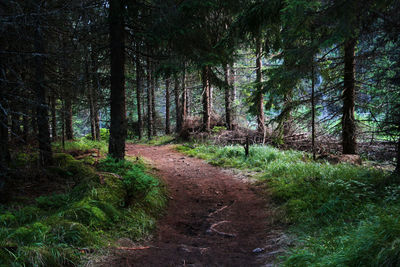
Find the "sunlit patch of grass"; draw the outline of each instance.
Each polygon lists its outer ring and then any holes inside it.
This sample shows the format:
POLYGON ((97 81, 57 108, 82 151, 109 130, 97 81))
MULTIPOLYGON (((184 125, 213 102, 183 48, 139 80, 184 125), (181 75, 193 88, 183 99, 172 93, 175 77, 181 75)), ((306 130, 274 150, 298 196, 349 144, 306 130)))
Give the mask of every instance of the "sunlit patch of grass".
POLYGON ((170 144, 174 143, 175 139, 176 138, 172 135, 165 135, 161 136, 156 136, 149 140, 145 138, 144 138, 140 140, 137 139, 128 141, 130 142, 138 144, 144 144, 148 145, 157 146, 163 145, 170 144))
POLYGON ((245 157, 243 146, 228 146, 224 147, 190 144, 176 148, 185 154, 202 158, 215 165, 251 170, 260 172, 259 179, 267 184, 273 200, 285 211, 286 216, 282 219, 282 223, 288 223, 290 232, 298 237, 297 246, 289 251, 283 259, 283 266, 400 266, 400 219, 399 214, 400 208, 400 178, 379 170, 346 164, 332 165, 326 162, 313 162, 306 153, 294 151, 283 151, 267 146, 251 146, 249 157, 245 157))
MULTIPOLYGON (((105 140, 99 141, 95 141, 85 138, 79 138, 81 139, 70 141, 65 141, 65 151, 74 151, 78 150, 85 151, 91 149, 99 149, 102 154, 103 154, 107 153, 108 149, 108 142, 105 140)), ((64 151, 63 150, 62 142, 61 141, 57 141, 52 144, 54 150, 60 152, 64 151)))

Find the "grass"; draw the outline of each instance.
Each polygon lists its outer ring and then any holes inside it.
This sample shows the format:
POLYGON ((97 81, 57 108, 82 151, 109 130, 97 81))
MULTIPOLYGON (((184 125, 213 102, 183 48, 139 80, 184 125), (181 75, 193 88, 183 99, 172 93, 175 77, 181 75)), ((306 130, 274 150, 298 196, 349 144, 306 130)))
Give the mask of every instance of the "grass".
MULTIPOLYGON (((71 141, 65 141, 65 152, 80 150, 80 151, 84 151, 92 149, 99 149, 101 154, 103 154, 103 155, 108 152, 108 142, 105 140, 99 141, 95 141, 84 138, 79 139, 71 141)), ((62 143, 61 141, 57 141, 52 144, 53 148, 56 152, 63 152, 63 148, 62 143)))
POLYGON ((175 141, 175 137, 172 135, 165 135, 161 136, 156 136, 149 140, 145 138, 144 138, 140 140, 136 139, 132 140, 129 141, 138 144, 143 144, 155 146, 159 146, 173 143, 175 141))
MULTIPOLYGON (((41 196, 35 199, 34 203, 26 206, 16 203, 0 206, 0 266, 74 266, 81 263, 89 253, 113 245, 116 239, 124 237, 137 241, 147 238, 154 228, 157 217, 162 213, 166 202, 164 186, 155 178, 147 172, 148 168, 141 160, 135 162, 127 160, 117 162, 109 158, 102 159, 96 167, 98 172, 93 168, 67 154, 59 153, 54 155, 55 165, 46 169, 48 173, 64 177, 66 182, 72 179, 77 182, 73 188, 64 193, 41 196)), ((68 149, 79 149, 93 148, 91 142, 80 142, 68 143, 68 149)))
POLYGON ((243 146, 228 146, 224 147, 200 145, 194 146, 177 146, 178 150, 188 155, 200 157, 216 165, 250 170, 259 172, 258 179, 263 183, 267 184, 274 201, 285 211, 285 216, 280 221, 289 225, 288 231, 296 238, 295 246, 291 248, 282 260, 282 266, 400 266, 400 178, 394 176, 390 173, 368 168, 342 164, 334 165, 324 162, 313 162, 306 153, 294 151, 280 151, 271 147, 251 146, 249 157, 245 158, 243 146))

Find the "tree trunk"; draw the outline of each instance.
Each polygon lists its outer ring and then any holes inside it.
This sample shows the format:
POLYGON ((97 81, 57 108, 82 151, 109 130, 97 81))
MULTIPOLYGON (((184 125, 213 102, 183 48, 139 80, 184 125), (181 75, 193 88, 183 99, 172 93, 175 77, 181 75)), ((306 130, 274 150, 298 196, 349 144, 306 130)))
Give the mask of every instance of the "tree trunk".
POLYGON ((356 127, 354 114, 355 104, 355 52, 356 40, 353 38, 346 41, 344 47, 344 80, 343 103, 342 132, 342 140, 343 154, 356 154, 357 147, 356 138, 356 127))
POLYGON ((165 132, 167 135, 171 133, 170 126, 170 77, 167 77, 165 81, 166 99, 166 105, 165 103, 166 109, 166 115, 165 119, 166 121, 166 125, 165 132))
MULTIPOLYGON (((9 146, 8 143, 9 136, 8 121, 8 117, 7 115, 5 99, 0 90, 0 171, 4 171, 10 160, 9 146)), ((1 88, 2 91, 5 88, 1 88)), ((0 176, 1 178, 1 174, 0 172, 0 176)))
POLYGON ((48 106, 46 102, 46 88, 44 85, 44 61, 43 54, 45 53, 44 44, 41 27, 38 24, 35 32, 34 41, 34 45, 36 53, 34 60, 35 67, 36 71, 35 76, 35 84, 34 86, 36 94, 37 100, 37 111, 36 109, 37 117, 38 138, 39 146, 39 161, 41 166, 47 166, 53 164, 52 154, 50 133, 49 129, 48 110, 48 106))
POLYGON ((151 96, 152 91, 151 87, 152 82, 151 67, 151 63, 149 58, 147 58, 147 131, 148 139, 150 140, 152 137, 153 136, 152 131, 153 128, 152 123, 153 125, 152 118, 153 118, 152 111, 152 94, 151 96))
POLYGON ((124 32, 124 21, 123 16, 124 8, 121 3, 121 1, 115 0, 109 0, 110 37, 111 59, 111 95, 110 99, 111 115, 109 149, 109 153, 113 158, 120 159, 124 159, 125 153, 126 125, 125 102, 125 82, 124 65, 125 61, 124 32))
MULTIPOLYGON (((185 82, 186 98, 186 116, 191 116, 191 94, 189 89, 186 83, 185 82)), ((187 79, 185 75, 185 79, 187 82, 187 79)))
POLYGON ((152 74, 151 79, 151 96, 152 120, 152 136, 156 136, 156 112, 155 97, 156 83, 155 70, 155 66, 154 61, 152 65, 151 63, 151 70, 152 74))
POLYGON ((180 99, 179 85, 178 78, 178 77, 175 73, 174 78, 174 88, 175 102, 176 120, 176 130, 175 128, 176 133, 179 133, 182 129, 182 109, 180 99))
POLYGON ((400 136, 397 143, 397 163, 395 172, 400 175, 400 136))
POLYGON ((138 123, 138 137, 140 141, 143 137, 143 126, 142 109, 141 105, 142 97, 142 71, 139 54, 139 46, 137 43, 136 46, 137 51, 135 60, 136 66, 136 97, 137 103, 138 123))
POLYGON ((92 140, 97 140, 96 130, 95 126, 94 101, 93 95, 94 87, 94 80, 92 77, 94 72, 91 68, 92 74, 89 73, 89 62, 90 64, 88 57, 88 53, 87 49, 84 50, 85 54, 85 77, 86 79, 85 84, 85 88, 88 93, 89 111, 90 124, 92 140))
POLYGON ((93 85, 92 89, 93 88, 92 94, 93 100, 94 122, 95 130, 97 141, 100 141, 101 139, 100 126, 100 116, 99 111, 98 96, 97 92, 100 91, 100 83, 99 78, 97 73, 97 69, 93 71, 96 73, 96 78, 97 90, 93 89, 95 88, 93 85))
POLYGON ((235 73, 234 64, 233 64, 229 66, 230 70, 230 77, 231 101, 231 127, 236 121, 236 108, 235 104, 236 96, 235 77, 236 74, 235 73))
POLYGON ((265 141, 265 137, 266 131, 265 126, 264 105, 264 97, 262 93, 262 84, 261 86, 262 80, 262 46, 261 39, 259 36, 256 41, 256 91, 257 97, 256 95, 257 113, 257 131, 262 134, 263 138, 263 144, 265 141))
POLYGON ((21 137, 21 130, 20 125, 21 127, 20 116, 20 111, 17 104, 13 106, 18 108, 12 111, 11 116, 11 139, 16 141, 19 142, 21 137))
POLYGON ((182 123, 186 120, 187 114, 187 96, 186 79, 186 65, 184 65, 184 67, 182 75, 182 106, 181 104, 182 112, 182 123))
POLYGON ((24 107, 23 122, 23 139, 25 143, 27 143, 29 139, 29 135, 30 133, 29 128, 30 130, 29 123, 29 118, 28 116, 29 110, 27 106, 24 107))
POLYGON ((205 66, 202 71, 203 95, 203 128, 206 132, 210 131, 210 90, 209 71, 209 66, 205 66))
POLYGON ((313 160, 316 160, 315 141, 315 95, 314 97, 315 91, 315 85, 314 62, 314 58, 312 59, 311 72, 311 79, 312 83, 311 94, 311 115, 312 137, 312 148, 313 160))
POLYGON ((93 93, 93 87, 89 85, 88 91, 89 93, 88 98, 89 96, 89 102, 90 114, 90 118, 91 132, 92 140, 96 140, 98 139, 96 131, 95 118, 94 104, 93 93))
POLYGON ((52 90, 51 95, 51 126, 52 140, 55 141, 56 141, 57 137, 57 129, 56 112, 56 96, 54 90, 52 90))
POLYGON ((230 76, 230 70, 229 65, 225 65, 227 66, 224 66, 225 85, 225 116, 227 129, 231 130, 232 128, 232 121, 231 116, 232 118, 231 109, 231 86, 230 81, 231 83, 230 76))
POLYGON ((73 140, 74 136, 73 135, 73 129, 72 110, 72 100, 70 95, 67 95, 65 99, 65 128, 66 140, 73 140))
POLYGON ((36 107, 32 107, 32 109, 30 111, 31 117, 30 115, 31 119, 30 121, 31 125, 32 131, 32 136, 37 136, 38 134, 37 122, 36 120, 37 118, 36 107))

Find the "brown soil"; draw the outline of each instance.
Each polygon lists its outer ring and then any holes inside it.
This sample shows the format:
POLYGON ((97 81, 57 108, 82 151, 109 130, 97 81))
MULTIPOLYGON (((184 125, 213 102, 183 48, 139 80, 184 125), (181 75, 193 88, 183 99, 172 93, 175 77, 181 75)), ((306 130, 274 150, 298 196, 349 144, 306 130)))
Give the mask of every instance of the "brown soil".
POLYGON ((160 146, 154 147, 150 146, 127 144, 127 155, 145 157, 159 172, 159 176, 166 182, 170 198, 166 213, 160 220, 158 224, 158 229, 152 241, 135 248, 134 244, 113 251, 101 265, 106 266, 272 266, 273 257, 281 252, 279 241, 280 235, 266 222, 271 215, 268 211, 269 202, 258 193, 258 189, 253 185, 240 179, 217 167, 212 166, 199 159, 188 157, 174 151, 172 146, 160 146))

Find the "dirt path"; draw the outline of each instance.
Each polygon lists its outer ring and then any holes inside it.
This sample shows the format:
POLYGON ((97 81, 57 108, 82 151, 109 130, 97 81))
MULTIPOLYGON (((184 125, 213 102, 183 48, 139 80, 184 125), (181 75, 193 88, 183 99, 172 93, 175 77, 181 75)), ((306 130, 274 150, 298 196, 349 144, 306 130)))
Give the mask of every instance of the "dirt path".
POLYGON ((199 159, 187 157, 173 150, 171 146, 160 146, 154 147, 139 145, 127 144, 127 155, 134 156, 141 156, 149 160, 159 171, 160 176, 165 180, 168 186, 170 199, 166 215, 159 221, 158 230, 153 240, 147 245, 151 247, 143 250, 119 251, 112 261, 108 262, 109 266, 273 266, 267 263, 279 249, 277 244, 268 244, 268 237, 275 236, 267 226, 266 222, 268 217, 265 200, 255 193, 253 186, 238 179, 216 167, 210 165, 199 159), (258 248, 262 248, 262 252, 252 251, 258 248))

